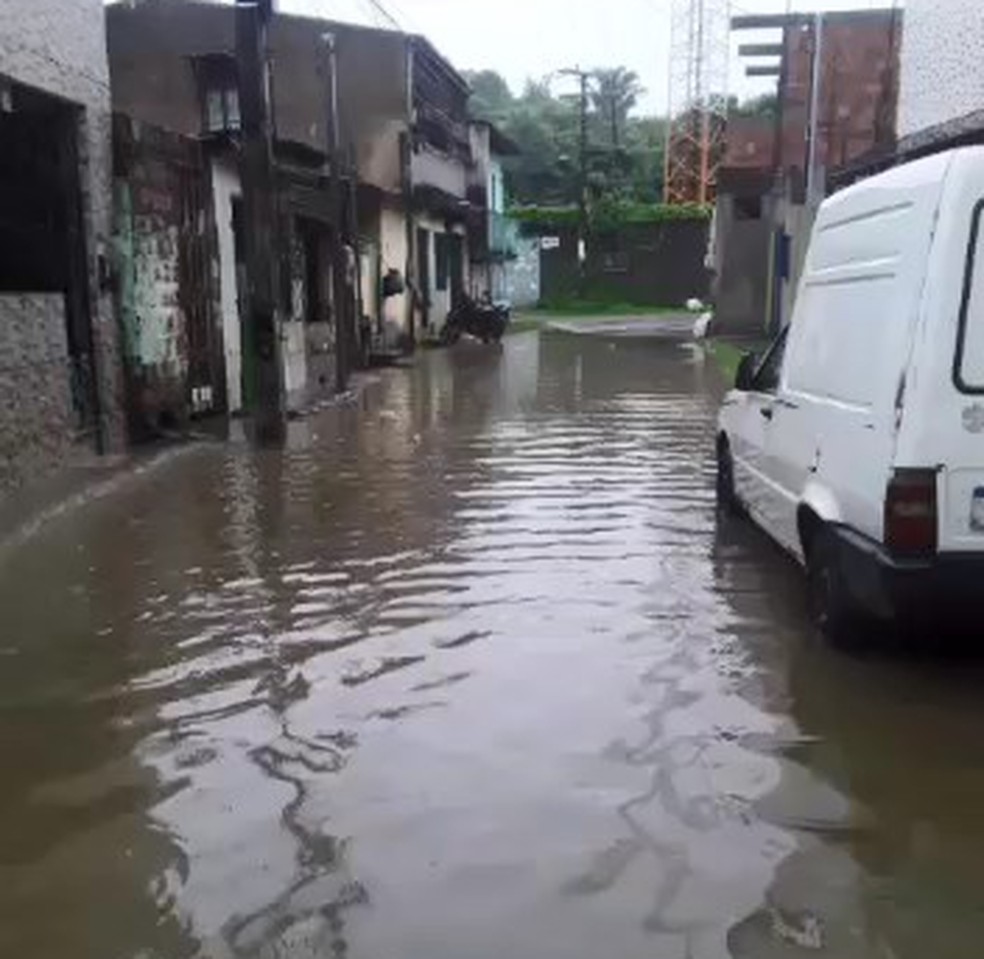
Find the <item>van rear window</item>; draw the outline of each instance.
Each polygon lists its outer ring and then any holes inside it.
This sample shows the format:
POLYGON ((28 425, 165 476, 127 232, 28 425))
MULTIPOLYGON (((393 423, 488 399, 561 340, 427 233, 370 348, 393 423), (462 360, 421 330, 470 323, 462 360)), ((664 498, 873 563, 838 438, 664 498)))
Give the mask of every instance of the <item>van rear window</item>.
POLYGON ((984 212, 984 200, 978 202, 974 209, 961 302, 957 343, 953 371, 954 383, 959 390, 966 393, 984 393, 984 250, 982 246, 981 229, 984 212))

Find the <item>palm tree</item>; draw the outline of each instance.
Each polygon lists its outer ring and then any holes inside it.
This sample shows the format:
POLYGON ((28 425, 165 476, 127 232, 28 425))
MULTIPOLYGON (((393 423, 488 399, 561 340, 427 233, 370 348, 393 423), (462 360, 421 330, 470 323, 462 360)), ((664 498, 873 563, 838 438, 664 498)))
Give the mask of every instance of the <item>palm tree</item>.
POLYGON ((594 74, 596 83, 591 95, 594 108, 609 126, 612 147, 618 149, 620 142, 620 132, 624 127, 629 113, 645 91, 636 72, 622 67, 606 69, 597 69, 594 74))

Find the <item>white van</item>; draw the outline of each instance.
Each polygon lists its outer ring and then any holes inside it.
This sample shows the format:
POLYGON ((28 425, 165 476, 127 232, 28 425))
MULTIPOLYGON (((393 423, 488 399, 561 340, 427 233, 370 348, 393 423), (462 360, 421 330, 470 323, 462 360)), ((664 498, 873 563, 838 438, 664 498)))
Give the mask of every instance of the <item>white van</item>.
POLYGON ((808 569, 812 608, 820 628, 833 640, 848 634, 859 613, 897 622, 960 610, 984 610, 984 147, 969 147, 915 161, 854 185, 824 201, 816 221, 791 322, 759 360, 746 355, 719 416, 717 492, 723 507, 744 510, 808 569))

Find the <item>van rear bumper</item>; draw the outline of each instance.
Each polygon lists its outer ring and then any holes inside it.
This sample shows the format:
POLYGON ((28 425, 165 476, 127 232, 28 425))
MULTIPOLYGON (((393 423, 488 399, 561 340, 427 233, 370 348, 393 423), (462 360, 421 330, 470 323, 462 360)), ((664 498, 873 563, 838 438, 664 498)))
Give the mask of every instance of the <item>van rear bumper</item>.
POLYGON ((888 553, 882 545, 846 527, 835 527, 831 531, 836 537, 841 564, 847 584, 856 603, 866 612, 884 620, 919 620, 958 617, 967 612, 984 610, 984 553, 941 553, 925 558, 899 559, 888 553))

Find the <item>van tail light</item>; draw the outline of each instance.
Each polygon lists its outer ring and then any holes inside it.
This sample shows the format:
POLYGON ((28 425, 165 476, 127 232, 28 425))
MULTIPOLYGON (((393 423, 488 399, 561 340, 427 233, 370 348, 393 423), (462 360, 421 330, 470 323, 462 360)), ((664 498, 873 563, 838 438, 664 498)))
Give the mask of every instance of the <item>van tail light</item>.
POLYGON ((935 470, 904 469, 896 471, 889 481, 886 492, 884 523, 885 544, 892 553, 907 555, 934 553, 937 548, 938 524, 937 501, 937 475, 935 470))

